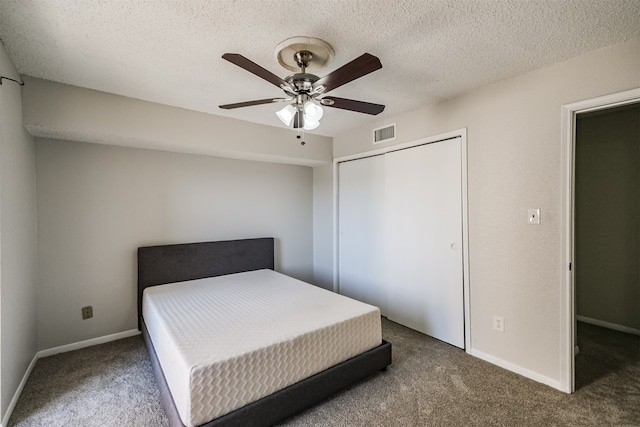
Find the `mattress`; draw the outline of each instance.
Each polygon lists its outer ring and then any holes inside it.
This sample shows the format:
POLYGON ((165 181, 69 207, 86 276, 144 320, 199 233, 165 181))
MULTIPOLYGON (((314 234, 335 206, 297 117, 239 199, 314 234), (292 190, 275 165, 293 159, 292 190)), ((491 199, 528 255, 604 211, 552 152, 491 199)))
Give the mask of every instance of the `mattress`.
POLYGON ((259 399, 381 344, 381 322, 378 308, 305 283, 271 270, 248 272, 146 288, 143 297, 143 317, 180 417, 186 426, 197 426, 259 399))

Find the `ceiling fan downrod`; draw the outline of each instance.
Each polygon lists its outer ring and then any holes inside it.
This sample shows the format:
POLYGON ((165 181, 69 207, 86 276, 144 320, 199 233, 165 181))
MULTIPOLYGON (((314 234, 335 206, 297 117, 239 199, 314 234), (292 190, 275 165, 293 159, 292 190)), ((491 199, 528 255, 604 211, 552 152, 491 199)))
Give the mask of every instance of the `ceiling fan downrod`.
POLYGON ((294 54, 294 59, 299 67, 301 68, 301 73, 306 73, 306 69, 313 58, 313 56, 311 52, 303 50, 304 51, 299 51, 294 54))

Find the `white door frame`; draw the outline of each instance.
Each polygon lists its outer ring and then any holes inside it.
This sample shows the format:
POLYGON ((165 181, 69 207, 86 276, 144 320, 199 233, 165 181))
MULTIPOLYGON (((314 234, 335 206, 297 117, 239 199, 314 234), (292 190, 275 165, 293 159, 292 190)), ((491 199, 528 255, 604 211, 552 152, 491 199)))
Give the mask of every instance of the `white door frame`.
POLYGON ((339 257, 338 200, 338 166, 341 162, 379 155, 389 152, 459 137, 461 138, 462 189, 462 216, 463 276, 464 322, 465 352, 471 354, 470 319, 470 306, 469 297, 470 293, 469 276, 469 258, 468 223, 467 176, 467 128, 457 130, 417 140, 352 155, 345 156, 333 159, 333 266, 333 292, 339 292, 339 257))
POLYGON ((575 173, 574 169, 575 153, 575 126, 577 114, 611 108, 640 101, 640 88, 564 105, 561 109, 561 149, 562 179, 562 263, 564 271, 562 279, 561 308, 562 329, 560 335, 561 339, 560 382, 561 389, 569 394, 575 391, 575 311, 574 250, 574 183, 575 173))

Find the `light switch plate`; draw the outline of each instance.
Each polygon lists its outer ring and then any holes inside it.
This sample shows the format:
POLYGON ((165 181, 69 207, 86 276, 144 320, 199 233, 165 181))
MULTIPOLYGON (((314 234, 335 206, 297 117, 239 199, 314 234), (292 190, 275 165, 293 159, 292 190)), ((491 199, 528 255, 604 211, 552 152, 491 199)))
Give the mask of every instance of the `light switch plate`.
POLYGON ((536 209, 528 209, 528 223, 536 225, 540 224, 540 209, 538 208, 536 209))

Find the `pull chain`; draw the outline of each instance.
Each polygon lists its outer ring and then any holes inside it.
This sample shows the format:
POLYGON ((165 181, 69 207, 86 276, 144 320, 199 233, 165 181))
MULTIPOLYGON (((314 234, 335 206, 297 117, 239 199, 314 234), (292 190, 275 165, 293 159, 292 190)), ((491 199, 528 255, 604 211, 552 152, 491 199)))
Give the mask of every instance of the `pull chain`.
POLYGON ((307 143, 304 140, 304 128, 299 128, 297 130, 297 134, 296 138, 301 140, 300 144, 303 146, 307 143), (302 131, 300 130, 302 129, 302 131), (302 136, 301 134, 302 133, 302 136))

